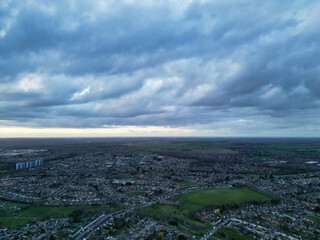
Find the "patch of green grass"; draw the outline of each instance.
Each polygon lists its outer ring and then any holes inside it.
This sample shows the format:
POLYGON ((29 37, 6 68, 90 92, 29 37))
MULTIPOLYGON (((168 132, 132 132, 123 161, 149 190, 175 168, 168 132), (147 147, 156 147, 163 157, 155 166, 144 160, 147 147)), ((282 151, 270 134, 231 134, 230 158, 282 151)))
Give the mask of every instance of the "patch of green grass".
POLYGON ((265 201, 272 200, 272 197, 262 193, 253 190, 247 187, 240 187, 242 188, 219 189, 217 188, 198 191, 193 192, 184 194, 178 197, 178 200, 182 202, 183 207, 192 211, 200 209, 207 205, 224 205, 244 202, 249 201, 265 201))
POLYGON ((141 192, 134 192, 129 195, 130 197, 141 196, 145 195, 145 193, 141 192))
POLYGON ((9 164, 5 163, 1 163, 0 165, 0 169, 4 169, 8 167, 9 164))
POLYGON ((185 180, 181 180, 183 181, 179 181, 177 182, 184 185, 188 185, 186 186, 191 185, 195 185, 196 183, 191 181, 185 180))
POLYGON ((6 177, 10 175, 10 172, 7 170, 0 170, 0 178, 2 178, 6 177))
POLYGON ((317 222, 317 224, 320 224, 320 217, 311 215, 308 215, 308 218, 317 222))
POLYGON ((30 222, 30 217, 0 217, 0 222, 7 227, 13 228, 24 225, 30 222))
POLYGON ((235 239, 240 240, 252 240, 253 238, 243 235, 239 233, 234 229, 230 228, 221 228, 212 236, 215 237, 211 239, 213 239, 215 238, 223 240, 235 239))
POLYGON ((320 149, 319 144, 315 143, 290 143, 292 144, 286 143, 278 143, 276 144, 269 144, 261 146, 259 146, 260 151, 264 151, 265 153, 278 154, 290 154, 288 155, 296 154, 305 155, 320 156, 320 149))
POLYGON ((199 233, 208 230, 208 226, 205 224, 199 222, 192 218, 192 213, 199 210, 208 205, 214 204, 215 205, 226 205, 236 203, 240 203, 253 200, 262 201, 272 200, 272 197, 259 192, 253 190, 247 187, 240 187, 242 188, 220 189, 217 188, 197 191, 180 195, 177 199, 181 202, 180 206, 173 206, 154 204, 146 207, 142 209, 143 213, 152 217, 159 218, 163 220, 174 219, 179 222, 179 228, 182 224, 186 228, 190 229, 193 233, 199 233))
POLYGON ((294 154, 291 150, 277 149, 269 149, 264 151, 275 154, 294 154))
POLYGON ((165 214, 178 217, 180 213, 179 214, 179 209, 175 206, 166 205, 152 204, 152 205, 145 207, 145 209, 153 213, 155 213, 161 215, 165 213, 165 214))
POLYGON ((177 206, 161 205, 157 204, 153 204, 144 208, 143 211, 146 215, 157 218, 161 220, 170 221, 175 221, 179 223, 178 227, 182 230, 189 233, 195 234, 199 234, 203 232, 205 232, 209 230, 209 225, 199 222, 191 218, 187 211, 182 210, 182 209, 177 206))
POLYGON ((119 206, 112 209, 109 205, 95 206, 71 206, 65 207, 61 206, 53 207, 41 206, 37 204, 30 205, 3 201, 0 201, 0 223, 8 227, 12 228, 29 223, 27 222, 41 221, 46 219, 67 217, 70 213, 76 210, 81 210, 88 216, 93 216, 103 211, 108 212, 119 210, 119 206))
POLYGON ((259 155, 251 154, 250 156, 253 158, 260 160, 267 160, 270 158, 266 155, 259 155))

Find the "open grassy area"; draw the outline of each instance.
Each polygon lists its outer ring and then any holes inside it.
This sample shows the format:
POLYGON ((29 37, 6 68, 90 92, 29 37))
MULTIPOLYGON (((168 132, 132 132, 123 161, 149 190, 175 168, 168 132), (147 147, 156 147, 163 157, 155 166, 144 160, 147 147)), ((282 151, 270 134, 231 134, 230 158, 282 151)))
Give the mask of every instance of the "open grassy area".
POLYGON ((185 185, 195 185, 196 183, 191 181, 185 180, 181 180, 183 181, 178 181, 178 183, 185 185))
POLYGON ((8 167, 8 164, 6 163, 0 163, 0 169, 3 169, 8 167))
POLYGON ((200 234, 209 230, 210 229, 209 225, 199 222, 191 218, 188 210, 183 209, 176 206, 154 204, 141 209, 142 213, 151 217, 157 218, 166 221, 179 223, 179 228, 184 231, 187 232, 194 234, 200 234))
POLYGON ((173 206, 154 204, 150 206, 145 207, 142 211, 143 214, 149 215, 149 216, 166 220, 170 219, 179 222, 179 228, 181 225, 195 233, 198 233, 208 230, 208 225, 198 222, 192 218, 192 212, 200 210, 204 207, 208 205, 225 205, 237 203, 241 203, 249 201, 265 201, 272 200, 272 197, 262 193, 253 190, 247 187, 240 187, 242 188, 219 189, 217 188, 197 191, 180 195, 177 199, 181 202, 180 206, 173 206))
POLYGON ((49 207, 37 205, 38 204, 32 205, 24 204, 8 202, 4 201, 0 201, 0 223, 8 227, 15 227, 26 224, 29 222, 40 221, 47 219, 54 218, 59 218, 66 217, 72 212, 76 210, 83 210, 83 215, 88 216, 93 216, 103 211, 108 212, 117 210, 119 208, 113 208, 113 209, 109 206, 81 206, 59 207, 49 207))
POLYGON ((211 239, 228 240, 234 239, 241 240, 251 240, 254 239, 247 236, 245 236, 239 233, 235 230, 230 228, 221 228, 215 233, 211 239))
POLYGON ((263 201, 272 200, 272 197, 262 193, 253 190, 247 187, 243 187, 239 188, 231 188, 227 189, 221 188, 222 189, 217 188, 198 191, 193 192, 184 194, 178 197, 178 200, 182 202, 183 207, 190 210, 198 210, 202 208, 207 205, 221 205, 225 204, 225 205, 244 202, 249 201, 263 201))
POLYGON ((5 163, 1 163, 0 166, 0 178, 2 178, 6 177, 10 175, 10 173, 8 169, 9 164, 5 163))
POLYGON ((10 174, 11 173, 7 170, 0 170, 0 178, 4 178, 9 176, 10 174))
POLYGON ((319 226, 320 224, 320 217, 312 215, 311 215, 306 216, 310 219, 315 221, 315 223, 316 221, 319 226))
POLYGON ((250 154, 251 157, 255 159, 262 160, 267 160, 270 158, 266 155, 258 155, 250 154))
POLYGON ((264 154, 263 153, 267 155, 268 153, 275 154, 289 154, 287 155, 296 154, 307 155, 320 156, 320 145, 317 143, 290 143, 292 144, 286 143, 278 143, 276 144, 271 144, 265 145, 259 148, 262 152, 260 153, 264 154))

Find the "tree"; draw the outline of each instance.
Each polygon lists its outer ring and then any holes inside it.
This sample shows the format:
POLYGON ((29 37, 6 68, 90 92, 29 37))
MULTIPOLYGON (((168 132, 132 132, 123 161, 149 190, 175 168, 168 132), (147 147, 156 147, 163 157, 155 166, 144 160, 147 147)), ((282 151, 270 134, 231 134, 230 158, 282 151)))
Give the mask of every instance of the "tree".
POLYGON ((56 240, 56 238, 52 233, 49 238, 49 240, 56 240))
POLYGON ((71 217, 73 222, 76 223, 77 223, 81 222, 83 211, 80 209, 72 211, 69 215, 69 217, 71 217))
POLYGON ((187 238, 183 235, 179 235, 178 238, 178 240, 187 240, 187 238))

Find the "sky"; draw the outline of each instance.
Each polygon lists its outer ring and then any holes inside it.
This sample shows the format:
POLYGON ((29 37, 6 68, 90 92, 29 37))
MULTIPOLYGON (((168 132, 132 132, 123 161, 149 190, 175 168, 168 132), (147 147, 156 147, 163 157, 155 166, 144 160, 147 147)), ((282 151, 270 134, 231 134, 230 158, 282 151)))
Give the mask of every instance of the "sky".
POLYGON ((316 0, 268 0, 264 1, 250 0, 108 0, 23 0, 0 0, 0 137, 97 137, 120 136, 193 136, 218 137, 238 136, 283 137, 320 137, 320 2, 316 0))

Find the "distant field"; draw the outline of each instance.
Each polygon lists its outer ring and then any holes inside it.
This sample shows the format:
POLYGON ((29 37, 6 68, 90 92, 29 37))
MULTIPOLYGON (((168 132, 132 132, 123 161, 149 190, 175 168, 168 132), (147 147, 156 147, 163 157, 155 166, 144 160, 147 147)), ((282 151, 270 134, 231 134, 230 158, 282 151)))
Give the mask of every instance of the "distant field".
POLYGON ((317 143, 294 143, 290 144, 286 143, 281 143, 277 144, 271 144, 258 147, 267 154, 267 153, 276 154, 290 154, 288 155, 294 154, 309 155, 320 156, 320 145, 317 143))
POLYGON ((209 143, 211 144, 193 143, 154 143, 148 144, 141 143, 137 144, 133 144, 132 146, 141 148, 150 149, 166 149, 175 150, 173 149, 182 150, 216 150, 221 149, 224 147, 219 144, 209 143))
POLYGON ((59 207, 50 207, 35 205, 31 205, 15 203, 3 201, 0 201, 0 223, 8 227, 15 227, 29 223, 27 222, 41 221, 46 219, 55 218, 61 218, 66 217, 72 212, 76 210, 82 210, 84 214, 88 216, 95 215, 103 211, 110 212, 117 209, 111 209, 110 206, 81 206, 59 207))

